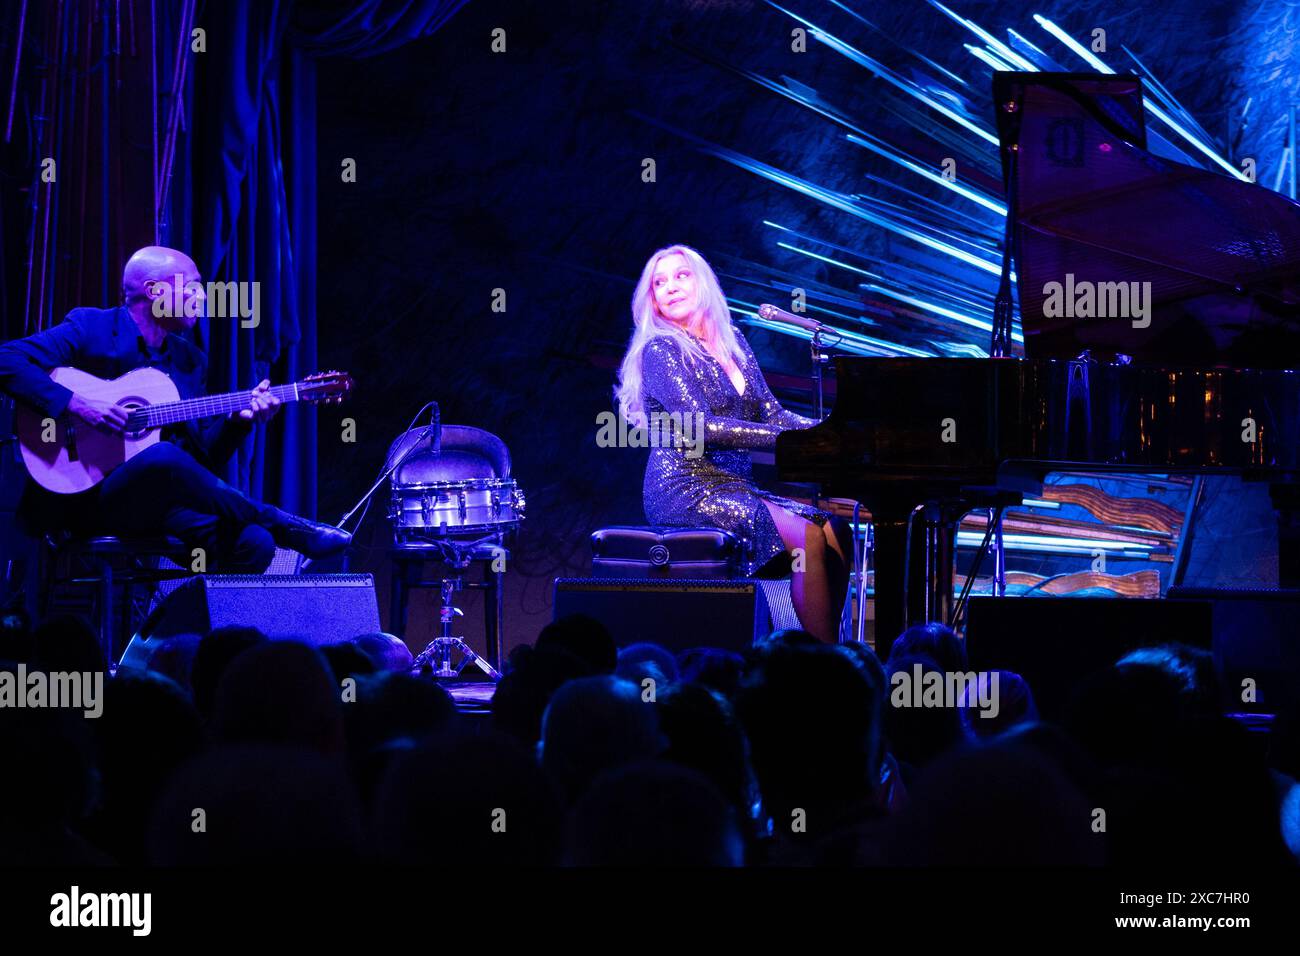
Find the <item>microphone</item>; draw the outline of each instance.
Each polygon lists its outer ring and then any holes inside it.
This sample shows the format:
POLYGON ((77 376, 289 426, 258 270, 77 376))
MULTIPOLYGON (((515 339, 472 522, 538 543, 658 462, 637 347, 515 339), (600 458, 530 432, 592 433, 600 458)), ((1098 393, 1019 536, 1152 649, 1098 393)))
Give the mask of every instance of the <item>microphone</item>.
POLYGON ((424 407, 431 408, 430 423, 422 429, 416 439, 404 448, 395 463, 386 463, 387 473, 393 473, 409 457, 415 453, 426 440, 433 436, 429 449, 432 456, 440 456, 441 449, 442 428, 440 414, 440 407, 437 402, 431 401, 424 407))
MULTIPOLYGON (((401 448, 394 461, 393 453, 386 459, 379 478, 354 506, 340 520, 334 527, 342 528, 364 505, 368 508, 368 502, 383 482, 388 479, 407 458, 433 433, 432 449, 433 455, 440 455, 442 434, 440 407, 437 402, 431 401, 421 408, 412 423, 421 415, 426 408, 431 408, 431 421, 421 432, 414 441, 401 448)), ((301 562, 298 569, 300 574, 312 566, 312 559, 307 558, 301 562)), ((366 517, 363 512, 361 522, 366 517)))
POLYGON ((783 323, 807 330, 811 332, 817 332, 825 328, 824 324, 818 321, 791 313, 773 305, 767 303, 759 305, 758 314, 764 320, 783 323))

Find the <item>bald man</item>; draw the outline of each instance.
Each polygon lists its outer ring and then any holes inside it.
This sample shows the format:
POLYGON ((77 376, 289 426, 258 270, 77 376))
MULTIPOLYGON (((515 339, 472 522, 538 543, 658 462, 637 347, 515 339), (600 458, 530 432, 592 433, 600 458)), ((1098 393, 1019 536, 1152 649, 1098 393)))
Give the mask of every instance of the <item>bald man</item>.
MULTIPOLYGON (((265 380, 252 391, 249 406, 230 416, 180 423, 163 429, 163 440, 118 467, 96 487, 75 495, 55 495, 30 482, 22 505, 25 516, 40 530, 65 529, 76 533, 127 536, 173 535, 193 547, 204 548, 208 570, 230 573, 261 573, 270 563, 277 544, 316 559, 340 553, 351 540, 346 532, 296 516, 247 497, 215 476, 212 470, 225 465, 258 422, 268 420, 279 408, 265 380)), ((194 326, 205 298, 197 266, 184 252, 153 245, 134 252, 123 269, 123 305, 112 309, 74 308, 57 327, 0 345, 0 390, 55 419, 65 413, 93 427, 121 433, 128 415, 121 407, 71 392, 47 377, 52 367, 70 366, 109 380, 140 367, 156 367, 172 377, 183 399, 206 395, 206 355, 181 334, 194 326), (170 295, 179 274, 184 282, 181 309, 154 307, 155 300, 170 295)))

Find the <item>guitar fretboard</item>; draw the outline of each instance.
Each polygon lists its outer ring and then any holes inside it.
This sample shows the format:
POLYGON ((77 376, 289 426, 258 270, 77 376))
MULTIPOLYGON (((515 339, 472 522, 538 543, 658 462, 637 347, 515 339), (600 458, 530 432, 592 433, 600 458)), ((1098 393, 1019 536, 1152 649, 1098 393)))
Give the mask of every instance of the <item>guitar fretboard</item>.
MULTIPOLYGON (((134 410, 128 418, 128 427, 132 429, 155 428, 190 420, 220 415, 227 415, 249 407, 253 390, 248 390, 151 405, 134 410)), ((269 393, 283 403, 298 401, 299 385, 295 383, 270 387, 269 393)))

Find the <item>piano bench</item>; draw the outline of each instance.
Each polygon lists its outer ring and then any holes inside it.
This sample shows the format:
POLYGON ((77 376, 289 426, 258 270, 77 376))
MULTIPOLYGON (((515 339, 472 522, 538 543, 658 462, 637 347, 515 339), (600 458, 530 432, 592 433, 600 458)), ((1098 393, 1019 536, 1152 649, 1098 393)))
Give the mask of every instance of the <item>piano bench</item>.
POLYGON ((743 549, 740 539, 729 532, 715 528, 687 527, 613 526, 595 530, 590 539, 593 553, 592 576, 597 578, 730 579, 739 576, 743 549))

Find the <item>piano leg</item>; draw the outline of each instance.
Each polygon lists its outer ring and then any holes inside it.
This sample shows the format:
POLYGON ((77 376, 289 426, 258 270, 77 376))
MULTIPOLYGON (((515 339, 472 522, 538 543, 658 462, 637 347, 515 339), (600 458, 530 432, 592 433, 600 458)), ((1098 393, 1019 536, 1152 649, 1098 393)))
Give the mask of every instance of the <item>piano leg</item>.
POLYGON ((925 524, 925 586, 924 623, 935 621, 947 625, 952 616, 956 526, 961 514, 945 503, 930 503, 924 508, 925 524))
MULTIPOLYGON (((905 628, 905 624, 909 616, 904 600, 905 582, 908 576, 906 566, 909 509, 897 510, 874 505, 869 505, 873 525, 874 545, 873 559, 875 620, 874 635, 876 653, 884 661, 893 642, 905 628)), ((908 598, 918 596, 913 592, 908 598)))
POLYGON ((917 509, 912 501, 877 501, 870 504, 874 535, 875 647, 882 660, 896 638, 909 626, 934 621, 948 625, 954 606, 954 570, 957 526, 963 514, 971 508, 969 503, 932 501, 917 509), (910 559, 908 553, 908 523, 915 509, 917 515, 912 521, 910 559))

